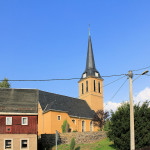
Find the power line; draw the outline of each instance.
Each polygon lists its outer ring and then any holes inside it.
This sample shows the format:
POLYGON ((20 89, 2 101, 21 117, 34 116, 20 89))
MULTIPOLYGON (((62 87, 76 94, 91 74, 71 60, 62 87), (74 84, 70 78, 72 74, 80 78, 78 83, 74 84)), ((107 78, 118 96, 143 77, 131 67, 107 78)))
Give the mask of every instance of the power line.
POLYGON ((149 68, 150 68, 150 66, 147 66, 147 67, 135 70, 131 70, 134 71, 138 71, 143 70, 149 68))
MULTIPOLYGON (((28 82, 38 82, 36 81, 40 82, 43 81, 41 82, 45 81, 43 82, 48 81, 59 81, 63 80, 61 81, 66 80, 78 80, 82 78, 63 78, 57 79, 59 78, 55 79, 45 79, 41 80, 43 79, 38 80, 40 79, 34 80, 35 79, 31 80, 27 80, 23 79, 24 80, 17 80, 19 79, 15 80, 8 80, 10 79, 6 80, 11 82, 12 81, 16 81, 19 82, 17 81, 21 82, 25 82, 23 81, 28 82)), ((127 75, 125 74, 119 74, 121 75, 116 75, 102 76, 103 77, 109 77, 120 76, 127 75)), ((4 81, 5 80, 0 80, 0 81, 4 81)))
MULTIPOLYGON (((128 79, 128 77, 119 88, 111 98, 111 100, 114 98, 121 89, 128 79)), ((105 108, 108 104, 107 104, 103 107, 105 108)))
POLYGON ((105 87, 121 79, 125 77, 125 76, 122 77, 117 79, 103 86, 104 87, 105 87))

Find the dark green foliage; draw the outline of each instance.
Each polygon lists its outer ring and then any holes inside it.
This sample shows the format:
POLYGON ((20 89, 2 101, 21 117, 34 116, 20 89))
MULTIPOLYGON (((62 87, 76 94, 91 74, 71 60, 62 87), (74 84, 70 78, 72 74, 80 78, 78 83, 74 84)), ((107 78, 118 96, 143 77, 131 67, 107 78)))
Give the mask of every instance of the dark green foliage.
POLYGON ((69 125, 67 121, 68 120, 64 120, 62 127, 61 125, 62 131, 62 133, 65 133, 69 131, 69 125))
POLYGON ((104 126, 104 131, 108 131, 109 130, 110 120, 108 119, 106 119, 104 126))
POLYGON ((7 78, 3 78, 5 79, 1 82, 0 83, 0 88, 10 88, 10 85, 7 78))
MULTIPOLYGON (((112 115, 110 120, 108 136, 114 143, 116 146, 118 150, 129 150, 130 148, 130 107, 129 103, 126 103, 121 106, 121 108, 120 106, 116 112, 112 112, 112 115)), ((150 113, 149 102, 146 102, 141 105, 143 106, 138 105, 135 105, 134 107, 135 133, 135 145, 136 149, 139 148, 145 147, 150 145, 150 113)))
POLYGON ((70 150, 74 150, 75 146, 76 142, 75 144, 75 139, 73 137, 71 140, 70 146, 70 150))

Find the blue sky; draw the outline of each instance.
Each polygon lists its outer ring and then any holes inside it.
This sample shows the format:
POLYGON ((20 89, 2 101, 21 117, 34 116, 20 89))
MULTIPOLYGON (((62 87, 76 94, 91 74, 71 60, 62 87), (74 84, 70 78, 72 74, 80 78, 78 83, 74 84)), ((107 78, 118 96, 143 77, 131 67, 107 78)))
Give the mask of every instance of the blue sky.
MULTIPOLYGON (((124 1, 116 0, 99 0, 95 1, 83 0, 69 1, 71 0, 57 0, 53 1, 47 0, 43 1, 39 0, 29 0, 23 1, 15 0, 11 1, 7 0, 0 0, 0 69, 0 79, 6 77, 9 79, 40 79, 63 78, 81 77, 81 75, 85 69, 88 40, 89 24, 91 24, 91 34, 96 67, 102 76, 107 75, 127 73, 129 70, 142 68, 150 65, 150 8, 149 10, 150 0, 128 0, 124 1)), ((74 97, 78 97, 78 80, 74 80, 70 81, 37 82, 11 82, 11 88, 37 88, 42 90, 74 97)), ((115 97, 113 100, 111 98, 125 80, 125 78, 104 88, 104 101, 116 101, 117 102, 127 100, 129 91, 128 85, 128 81, 115 97)), ((133 87, 135 96, 142 90, 150 86, 150 77, 146 76, 143 76, 136 81, 133 87)), ((117 76, 112 78, 104 78, 104 85, 118 78, 117 76)), ((145 70, 143 70, 134 73, 140 73, 145 70)))

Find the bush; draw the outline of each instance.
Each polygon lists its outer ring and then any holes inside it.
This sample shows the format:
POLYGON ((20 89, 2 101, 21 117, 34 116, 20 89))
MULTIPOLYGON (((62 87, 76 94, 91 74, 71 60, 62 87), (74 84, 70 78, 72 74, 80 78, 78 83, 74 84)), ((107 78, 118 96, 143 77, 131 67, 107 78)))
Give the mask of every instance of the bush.
MULTIPOLYGON (((117 149, 125 150, 129 150, 130 148, 130 107, 129 103, 126 103, 121 106, 121 108, 120 106, 116 112, 112 112, 112 117, 111 115, 109 126, 108 137, 113 141, 116 146, 117 149)), ((150 145, 150 113, 149 102, 144 102, 141 107, 139 104, 134 106, 134 116, 135 134, 135 145, 136 149, 144 147, 150 145)))
POLYGON ((75 146, 76 142, 75 144, 75 139, 73 137, 71 140, 70 146, 70 150, 74 150, 75 146))
POLYGON ((64 120, 62 127, 61 125, 62 131, 62 133, 65 133, 69 131, 69 125, 67 121, 68 120, 64 120))

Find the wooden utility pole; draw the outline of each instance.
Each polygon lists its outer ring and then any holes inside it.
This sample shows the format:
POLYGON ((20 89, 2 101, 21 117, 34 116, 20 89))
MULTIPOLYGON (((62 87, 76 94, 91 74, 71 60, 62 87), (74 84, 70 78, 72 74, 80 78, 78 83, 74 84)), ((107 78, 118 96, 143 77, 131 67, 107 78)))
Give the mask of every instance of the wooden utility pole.
POLYGON ((129 71, 129 75, 128 73, 129 77, 129 89, 130 103, 130 150, 135 150, 135 142, 134 127, 134 114, 133 99, 133 94, 132 81, 133 75, 132 71, 129 71))

